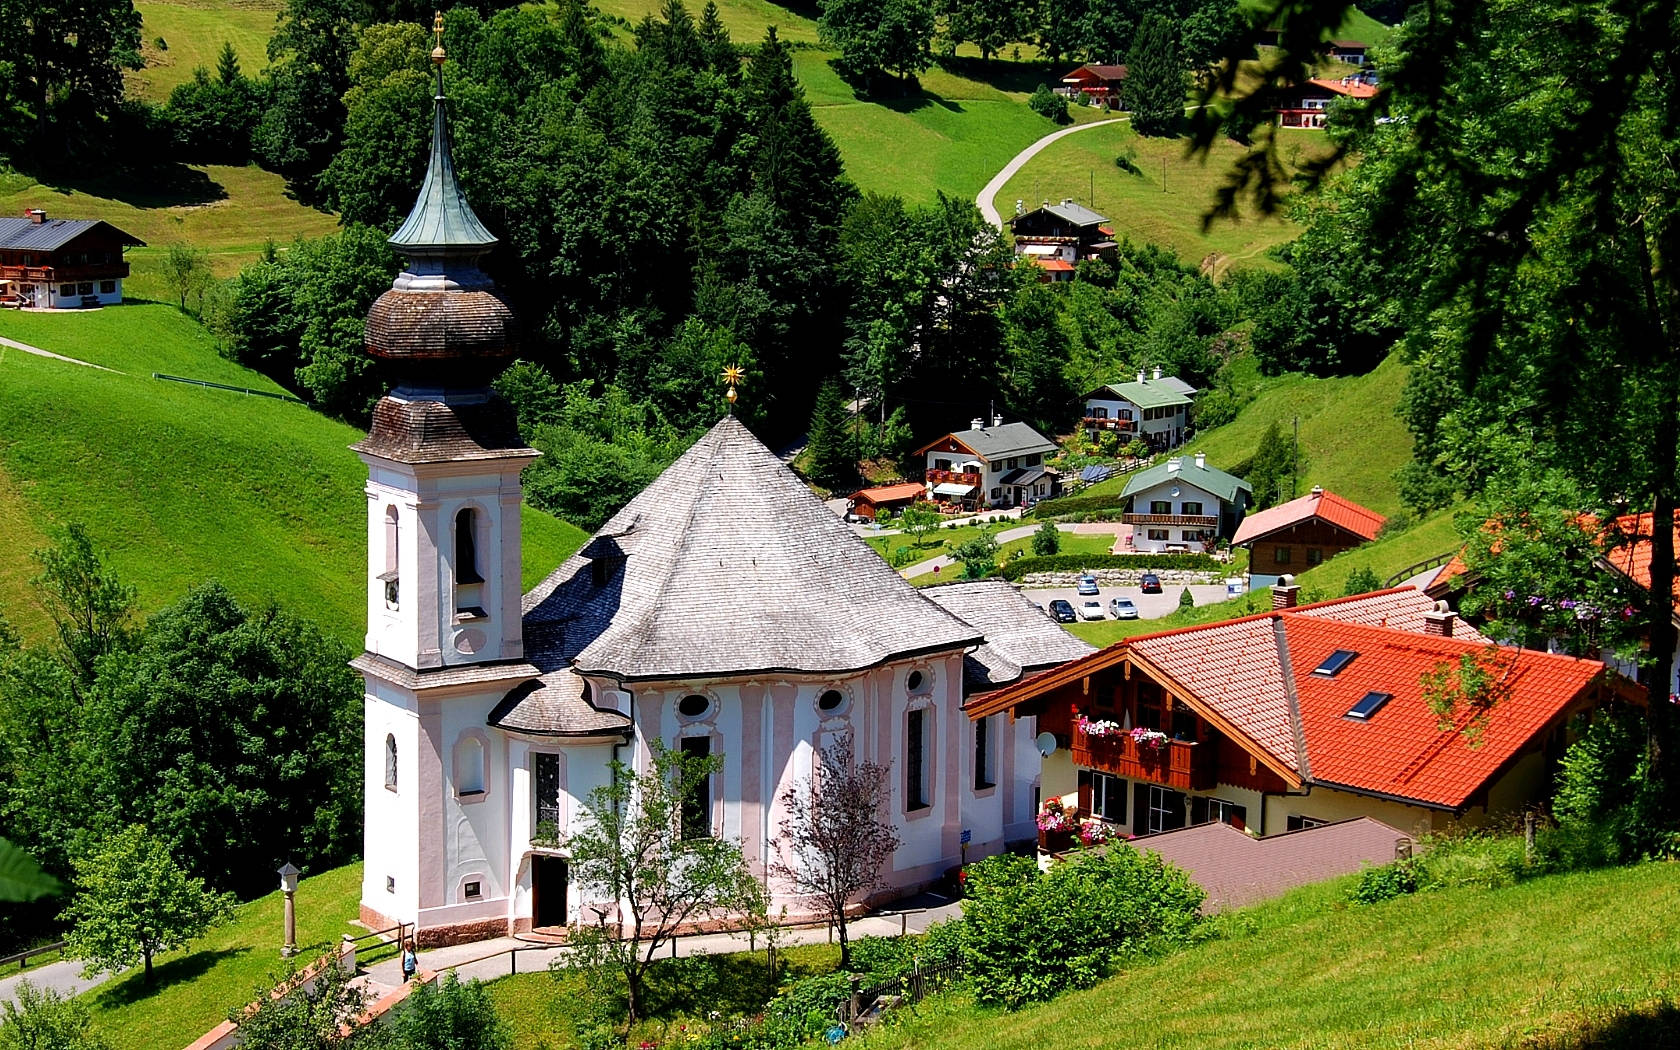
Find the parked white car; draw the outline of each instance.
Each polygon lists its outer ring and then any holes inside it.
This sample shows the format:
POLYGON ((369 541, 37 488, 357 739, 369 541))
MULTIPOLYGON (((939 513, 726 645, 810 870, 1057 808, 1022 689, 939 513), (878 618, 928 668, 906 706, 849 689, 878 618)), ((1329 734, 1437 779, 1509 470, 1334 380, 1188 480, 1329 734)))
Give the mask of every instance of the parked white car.
POLYGON ((1089 601, 1082 603, 1078 611, 1081 620, 1094 621, 1105 620, 1105 614, 1102 604, 1098 601, 1089 601))

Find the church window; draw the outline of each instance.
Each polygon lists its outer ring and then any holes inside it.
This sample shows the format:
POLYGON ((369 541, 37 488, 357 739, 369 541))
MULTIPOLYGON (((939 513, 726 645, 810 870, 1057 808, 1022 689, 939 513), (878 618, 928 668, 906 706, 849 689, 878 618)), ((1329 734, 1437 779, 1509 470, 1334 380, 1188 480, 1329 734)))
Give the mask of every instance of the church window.
POLYGON ((907 691, 912 694, 924 691, 924 687, 927 683, 927 677, 921 670, 912 670, 908 676, 906 682, 907 691))
POLYGON ((477 560, 476 513, 472 508, 463 508, 456 516, 455 559, 456 583, 461 584, 483 583, 483 578, 479 573, 477 560))
POLYGON ((993 751, 991 739, 991 718, 979 718, 973 722, 975 746, 974 759, 974 790, 984 790, 995 786, 993 767, 993 751))
POLYGON ((533 766, 535 799, 536 836, 546 839, 557 838, 560 824, 560 780, 559 755, 554 753, 534 753, 533 766))
POLYGON ((397 609, 399 604, 399 518, 397 508, 393 505, 386 507, 384 515, 384 571, 377 577, 384 584, 384 599, 389 609, 397 609))
POLYGON ((482 740, 473 736, 465 736, 458 741, 455 751, 455 770, 457 795, 482 795, 485 790, 485 748, 482 740))
POLYGON ((926 759, 926 712, 923 708, 908 711, 906 725, 906 809, 910 811, 924 809, 930 805, 927 781, 926 759))
MULTIPOLYGON (((692 780, 683 800, 681 810, 681 834, 684 839, 695 839, 706 838, 712 836, 711 819, 711 776, 708 772, 692 780)), ((711 742, 708 736, 685 737, 680 740, 680 749, 684 758, 702 761, 709 759, 711 752, 711 742)))
POLYGON ((817 700, 817 708, 821 713, 829 715, 838 714, 844 708, 846 701, 845 695, 838 690, 830 689, 820 694, 817 700))
POLYGON ((388 733, 385 744, 385 787, 389 790, 396 791, 398 786, 398 751, 394 735, 388 733))
POLYGON ((677 704, 677 712, 683 719, 697 719, 706 715, 711 707, 711 701, 708 697, 698 694, 691 694, 681 698, 677 704))
POLYGON ((478 899, 482 896, 481 881, 469 881, 464 884, 464 897, 469 900, 478 899))

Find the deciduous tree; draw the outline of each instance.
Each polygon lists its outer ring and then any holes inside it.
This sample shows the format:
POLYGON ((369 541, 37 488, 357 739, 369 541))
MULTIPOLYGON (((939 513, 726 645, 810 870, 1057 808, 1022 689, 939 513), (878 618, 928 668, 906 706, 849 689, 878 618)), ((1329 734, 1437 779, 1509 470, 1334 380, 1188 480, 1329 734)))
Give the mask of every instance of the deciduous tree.
POLYGON ((772 844, 777 853, 769 874, 812 902, 838 931, 841 969, 851 969, 847 910, 881 885, 888 861, 901 843, 894 825, 884 818, 888 799, 887 766, 857 759, 849 736, 818 752, 810 776, 804 783, 790 785, 779 799, 783 815, 778 836, 772 844))

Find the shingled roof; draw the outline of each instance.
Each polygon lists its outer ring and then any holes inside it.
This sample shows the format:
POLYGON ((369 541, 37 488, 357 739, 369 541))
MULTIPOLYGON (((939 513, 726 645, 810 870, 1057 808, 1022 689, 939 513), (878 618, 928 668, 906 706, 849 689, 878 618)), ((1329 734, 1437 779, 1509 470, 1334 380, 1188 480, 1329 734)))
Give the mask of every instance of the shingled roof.
POLYGON ((1037 453, 1054 453, 1057 446, 1026 423, 1015 422, 994 426, 955 432, 924 445, 916 454, 923 454, 943 442, 955 440, 989 463, 999 459, 1037 453))
POLYGON ((1082 657, 1094 651, 1092 646, 1063 629, 1007 580, 995 579, 947 584, 924 589, 920 592, 941 607, 982 632, 986 641, 975 651, 965 656, 964 681, 970 691, 992 690, 1020 679, 1022 675, 1082 657))
POLYGON ((865 669, 902 656, 974 646, 982 641, 981 633, 919 594, 827 508, 737 419, 727 416, 617 514, 578 552, 524 597, 526 656, 547 672, 571 664, 579 671, 627 680, 673 679, 768 672, 841 673, 865 669))
POLYGON ((0 249, 54 251, 96 228, 105 227, 124 245, 145 246, 145 242, 102 220, 49 219, 38 223, 29 217, 0 218, 0 249))

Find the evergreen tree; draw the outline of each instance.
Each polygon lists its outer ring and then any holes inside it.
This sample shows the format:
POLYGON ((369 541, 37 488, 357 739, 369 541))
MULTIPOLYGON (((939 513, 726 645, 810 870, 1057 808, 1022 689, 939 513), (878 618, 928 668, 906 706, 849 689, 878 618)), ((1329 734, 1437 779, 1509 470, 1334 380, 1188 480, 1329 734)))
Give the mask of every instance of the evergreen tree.
POLYGON ((1275 419, 1265 430, 1253 456, 1247 478, 1251 486, 1255 509, 1264 509, 1291 498, 1290 488, 1298 468, 1297 451, 1292 438, 1285 435, 1275 419))
POLYGON ((820 487, 835 490, 856 478, 857 462, 842 392, 836 379, 828 379, 820 386, 813 412, 808 437, 808 467, 810 479, 820 487))
POLYGON ((1133 113, 1133 126, 1140 135, 1169 137, 1177 134, 1184 115, 1186 86, 1184 66, 1179 53, 1177 33, 1170 19, 1160 14, 1151 14, 1144 18, 1134 38, 1127 62, 1127 76, 1122 86, 1126 107, 1133 113))
POLYGON ((1023 286, 1006 312, 1007 404, 1022 420, 1043 433, 1064 433, 1077 395, 1066 377, 1070 343, 1062 326, 1055 288, 1037 282, 1023 286))
POLYGON ((230 42, 224 42, 217 58, 216 77, 217 83, 224 87, 234 87, 243 83, 245 79, 242 75, 238 58, 230 42))
POLYGON ((741 75, 740 57, 727 29, 722 22, 715 0, 707 0, 697 30, 707 66, 711 71, 725 77, 730 84, 739 83, 741 75))

